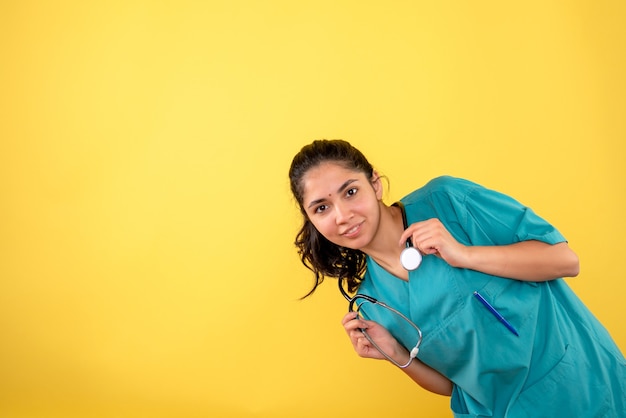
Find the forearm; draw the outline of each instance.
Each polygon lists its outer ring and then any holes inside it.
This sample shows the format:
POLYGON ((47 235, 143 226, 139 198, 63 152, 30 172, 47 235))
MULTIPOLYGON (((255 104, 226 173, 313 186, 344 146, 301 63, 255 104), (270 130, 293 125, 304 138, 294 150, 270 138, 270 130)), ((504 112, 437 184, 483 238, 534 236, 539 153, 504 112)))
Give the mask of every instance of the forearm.
POLYGON ((547 281, 562 277, 575 277, 579 272, 579 261, 577 256, 565 242, 553 245, 538 241, 525 241, 504 246, 472 246, 466 247, 466 256, 456 267, 466 268, 497 276, 526 281, 547 281))
POLYGON ((401 370, 415 382, 426 390, 440 395, 451 396, 452 390, 452 382, 440 373, 416 359, 414 359, 412 363, 407 367, 401 370))
MULTIPOLYGON (((428 366, 414 357, 407 367, 397 367, 401 370, 416 383, 426 390, 440 395, 451 396, 452 390, 452 382, 446 377, 434 369, 428 366)), ((397 364, 405 364, 409 357, 409 352, 406 348, 402 346, 396 341, 393 348, 389 353, 397 364)))

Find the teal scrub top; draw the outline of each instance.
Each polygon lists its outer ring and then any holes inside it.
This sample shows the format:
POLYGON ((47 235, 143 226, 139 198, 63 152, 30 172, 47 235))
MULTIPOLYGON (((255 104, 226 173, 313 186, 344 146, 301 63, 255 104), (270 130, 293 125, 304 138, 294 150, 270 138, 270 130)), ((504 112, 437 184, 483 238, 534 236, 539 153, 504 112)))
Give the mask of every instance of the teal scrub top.
MULTIPOLYGON (((423 339, 417 358, 453 381, 451 408, 455 417, 586 417, 626 417, 626 361, 607 331, 561 279, 544 282, 527 282, 498 277, 467 269, 453 268, 437 256, 425 256, 418 269, 409 273, 409 281, 405 282, 390 274, 370 258, 358 293, 372 296, 405 314, 423 331, 423 339), (476 290, 518 331, 518 337, 473 296, 476 290)), ((458 241, 466 245, 505 245, 526 240, 537 240, 552 244, 566 241, 558 231, 528 208, 507 196, 462 179, 445 176, 436 179, 402 199, 409 224, 437 217, 458 241)), ((396 316, 384 310, 368 310, 367 314, 385 327, 409 350, 415 344, 416 332, 403 329, 396 316)))

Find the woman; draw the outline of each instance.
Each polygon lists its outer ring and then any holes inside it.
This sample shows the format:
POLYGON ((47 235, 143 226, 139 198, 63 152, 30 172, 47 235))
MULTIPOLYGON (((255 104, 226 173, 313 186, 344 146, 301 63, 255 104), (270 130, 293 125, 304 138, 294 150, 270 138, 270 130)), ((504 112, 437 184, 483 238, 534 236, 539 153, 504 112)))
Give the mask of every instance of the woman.
POLYGON ((451 396, 451 407, 456 417, 626 417, 626 361, 608 333, 561 279, 578 275, 579 260, 560 233, 531 210, 511 198, 468 181, 449 177, 438 177, 393 205, 383 203, 381 178, 362 153, 343 140, 320 140, 303 147, 293 160, 290 169, 291 189, 305 221, 295 241, 304 265, 315 273, 316 282, 308 297, 327 276, 347 282, 349 290, 368 295, 393 306, 419 327, 424 336, 414 361, 409 352, 416 338, 416 331, 401 331, 393 313, 384 310, 370 315, 367 320, 351 311, 342 322, 357 353, 363 357, 391 360, 419 385, 435 393, 451 396), (404 269, 399 259, 408 240, 424 255, 420 267, 413 271, 404 269))

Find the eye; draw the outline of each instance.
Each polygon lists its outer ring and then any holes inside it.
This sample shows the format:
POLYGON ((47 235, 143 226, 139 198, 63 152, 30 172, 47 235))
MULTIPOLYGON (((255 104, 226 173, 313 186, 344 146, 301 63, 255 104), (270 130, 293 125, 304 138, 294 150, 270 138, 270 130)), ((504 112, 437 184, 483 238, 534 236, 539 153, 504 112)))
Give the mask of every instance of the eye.
POLYGON ((346 191, 346 196, 348 197, 352 196, 356 194, 358 190, 357 188, 352 188, 346 191))
POLYGON ((326 205, 321 205, 315 208, 315 213, 322 213, 329 207, 326 205))

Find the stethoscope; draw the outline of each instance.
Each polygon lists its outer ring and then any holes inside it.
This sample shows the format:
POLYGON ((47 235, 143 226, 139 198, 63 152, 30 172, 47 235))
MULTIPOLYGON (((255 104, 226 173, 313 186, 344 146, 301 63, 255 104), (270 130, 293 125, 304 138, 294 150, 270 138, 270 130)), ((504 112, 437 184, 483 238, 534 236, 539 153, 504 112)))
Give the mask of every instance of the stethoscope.
MULTIPOLYGON (((422 256, 420 252, 413 246, 410 236, 406 241, 405 246, 401 254, 400 259, 402 266, 408 271, 412 271, 418 268, 422 260, 422 256)), ((408 229, 408 225, 404 206, 402 202, 399 201, 391 205, 397 207, 401 210, 404 228, 404 229, 408 229)))
MULTIPOLYGON (((410 356, 407 364, 401 364, 397 362, 384 352, 369 335, 365 329, 359 329, 369 342, 388 360, 399 368, 404 368, 408 367, 419 352, 420 347, 423 338, 421 329, 402 313, 386 304, 368 295, 362 294, 357 294, 353 297, 350 297, 343 287, 343 279, 339 279, 338 283, 340 291, 345 298, 349 301, 349 312, 356 312, 361 314, 360 309, 364 302, 368 302, 384 308, 397 315, 404 320, 413 328, 416 330, 418 337, 417 343, 410 351, 410 356)), ((402 265, 406 270, 411 271, 417 269, 421 263, 422 257, 421 253, 413 247, 410 237, 406 242, 406 248, 402 251, 400 259, 402 265)), ((400 202, 392 204, 401 209, 403 221, 404 229, 408 228, 404 205, 400 202)))

